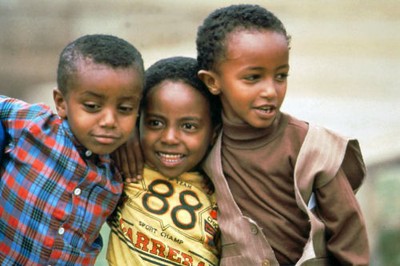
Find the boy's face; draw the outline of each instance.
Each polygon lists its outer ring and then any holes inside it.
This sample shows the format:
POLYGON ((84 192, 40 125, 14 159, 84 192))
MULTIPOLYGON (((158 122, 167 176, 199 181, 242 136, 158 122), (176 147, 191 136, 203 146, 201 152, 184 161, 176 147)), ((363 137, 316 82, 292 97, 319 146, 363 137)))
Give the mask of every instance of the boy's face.
POLYGON ((213 72, 214 82, 214 90, 209 86, 211 92, 215 94, 220 94, 224 114, 230 120, 237 123, 246 123, 256 128, 265 128, 270 126, 273 122, 279 111, 285 96, 287 85, 287 77, 289 69, 289 49, 285 36, 276 32, 263 30, 259 31, 254 30, 250 31, 242 30, 231 33, 227 38, 226 53, 224 58, 219 62, 217 67, 218 71, 213 72))
POLYGON ((142 90, 142 78, 139 72, 133 67, 127 68, 112 68, 106 65, 92 63, 90 62, 81 62, 75 75, 73 80, 69 81, 69 89, 67 95, 62 95, 59 90, 55 90, 54 94, 54 98, 59 116, 68 120, 70 126, 73 133, 80 143, 88 149, 97 154, 108 154, 112 152, 129 139, 135 125, 140 98, 142 90))
POLYGON ((145 158, 148 165, 156 169, 164 175, 168 177, 176 177, 187 171, 193 171, 205 155, 211 142, 213 135, 213 131, 208 101, 199 92, 186 83, 167 80, 152 88, 147 97, 147 107, 141 112, 140 129, 141 143, 145 158))

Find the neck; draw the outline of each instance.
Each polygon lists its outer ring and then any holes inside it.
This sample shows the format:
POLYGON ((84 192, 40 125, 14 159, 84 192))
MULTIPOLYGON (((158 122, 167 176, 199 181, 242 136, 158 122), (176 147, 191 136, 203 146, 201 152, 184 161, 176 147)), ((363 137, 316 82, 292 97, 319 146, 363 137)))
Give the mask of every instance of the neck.
POLYGON ((226 116, 222 115, 224 138, 224 143, 230 146, 237 146, 237 147, 245 145, 247 148, 252 147, 256 147, 268 141, 276 135, 279 130, 280 126, 284 119, 280 112, 270 127, 262 128, 255 128, 248 124, 238 124, 229 120, 226 116))

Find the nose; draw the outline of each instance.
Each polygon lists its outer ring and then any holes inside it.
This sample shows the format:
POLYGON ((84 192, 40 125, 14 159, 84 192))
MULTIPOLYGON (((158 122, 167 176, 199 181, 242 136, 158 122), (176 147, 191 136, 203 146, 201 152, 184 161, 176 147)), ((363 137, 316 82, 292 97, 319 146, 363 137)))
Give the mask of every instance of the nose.
POLYGON ((113 128, 116 126, 117 117, 116 116, 116 110, 115 112, 112 108, 109 108, 102 110, 100 120, 100 126, 104 127, 113 128))
POLYGON ((162 143, 166 144, 171 145, 177 144, 179 142, 179 138, 177 130, 176 130, 172 127, 168 127, 163 130, 161 138, 162 143))
POLYGON ((267 80, 261 85, 263 86, 261 92, 261 96, 265 98, 272 99, 276 97, 277 95, 277 88, 275 82, 272 80, 267 80))

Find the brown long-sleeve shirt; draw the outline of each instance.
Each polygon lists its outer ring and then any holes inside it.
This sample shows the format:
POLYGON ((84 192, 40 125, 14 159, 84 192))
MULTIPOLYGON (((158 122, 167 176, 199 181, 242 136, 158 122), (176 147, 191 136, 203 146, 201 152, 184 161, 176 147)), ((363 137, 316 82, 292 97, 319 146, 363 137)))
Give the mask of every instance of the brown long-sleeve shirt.
MULTIPOLYGON (((243 214, 256 221, 263 230, 264 234, 274 251, 279 264, 294 264, 299 260, 309 235, 310 227, 307 214, 300 210, 296 202, 294 190, 294 167, 301 147, 308 129, 308 124, 284 114, 276 120, 274 125, 267 129, 255 129, 248 126, 235 125, 224 119, 222 149, 222 165, 225 176, 234 199, 243 214)), ((351 176, 363 174, 362 169, 353 169, 351 160, 359 160, 359 158, 350 158, 340 169, 334 178, 327 183, 315 190, 319 215, 326 226, 327 248, 329 254, 342 264, 349 265, 367 265, 369 258, 368 242, 364 221, 358 204, 351 186, 348 181, 351 176)))

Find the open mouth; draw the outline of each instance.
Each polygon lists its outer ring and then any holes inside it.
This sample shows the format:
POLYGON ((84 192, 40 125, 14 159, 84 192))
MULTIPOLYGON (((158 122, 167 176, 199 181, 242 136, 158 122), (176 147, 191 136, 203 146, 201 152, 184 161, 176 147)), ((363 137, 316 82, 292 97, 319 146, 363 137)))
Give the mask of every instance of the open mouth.
POLYGON ((167 166, 172 167, 170 166, 174 166, 180 163, 184 157, 184 155, 183 154, 175 153, 171 153, 157 152, 157 155, 162 163, 167 166))
POLYGON ((275 107, 273 106, 263 106, 256 108, 256 109, 262 112, 268 113, 272 113, 275 109, 275 107))

